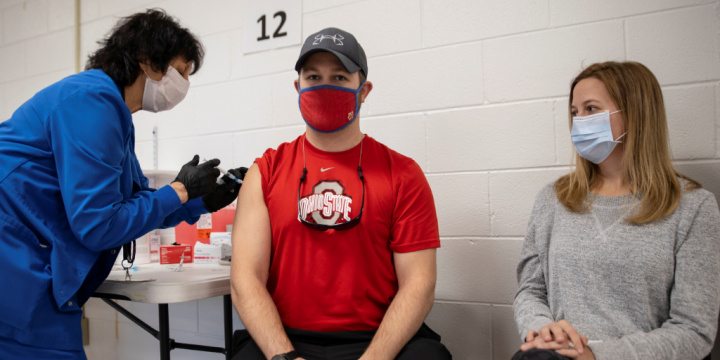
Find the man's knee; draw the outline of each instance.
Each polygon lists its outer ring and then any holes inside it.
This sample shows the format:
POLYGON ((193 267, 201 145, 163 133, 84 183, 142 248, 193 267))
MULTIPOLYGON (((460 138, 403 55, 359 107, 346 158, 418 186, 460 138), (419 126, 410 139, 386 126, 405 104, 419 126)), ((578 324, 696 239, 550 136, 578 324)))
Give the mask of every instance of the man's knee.
POLYGON ((451 360, 452 356, 446 347, 438 341, 426 338, 413 338, 403 349, 396 358, 396 360, 428 359, 429 360, 451 360))

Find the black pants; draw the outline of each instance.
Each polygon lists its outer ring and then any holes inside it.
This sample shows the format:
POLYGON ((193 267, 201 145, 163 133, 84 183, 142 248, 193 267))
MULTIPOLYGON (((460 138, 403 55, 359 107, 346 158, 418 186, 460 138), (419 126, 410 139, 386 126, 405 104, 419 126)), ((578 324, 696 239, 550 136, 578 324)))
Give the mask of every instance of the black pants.
MULTIPOLYGON (((369 345, 374 335, 374 331, 333 332, 328 333, 308 331, 286 328, 286 332, 296 351, 304 358, 308 360, 356 360, 361 356, 369 345)), ((451 354, 440 342, 440 336, 423 323, 418 332, 406 345, 397 356, 395 360, 452 360, 451 354)), ((231 360, 266 360, 264 355, 246 330, 237 330, 233 336, 233 347, 235 353, 231 360)))
POLYGON ((569 360, 569 358, 561 355, 556 352, 551 350, 541 349, 532 349, 525 351, 519 351, 515 353, 511 360, 569 360))
MULTIPOLYGON (((515 353, 511 360, 569 360, 569 358, 563 356, 551 350, 537 349, 531 349, 526 351, 519 351, 515 353)), ((709 355, 702 360, 711 360, 711 356, 709 355)))

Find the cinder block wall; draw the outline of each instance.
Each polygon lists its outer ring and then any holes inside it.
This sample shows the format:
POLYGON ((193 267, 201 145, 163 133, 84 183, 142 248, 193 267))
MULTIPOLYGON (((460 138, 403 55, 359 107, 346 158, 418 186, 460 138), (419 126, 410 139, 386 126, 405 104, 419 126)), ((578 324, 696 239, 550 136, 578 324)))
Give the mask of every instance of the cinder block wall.
MULTIPOLYGON (((573 0, 304 0, 302 6, 303 37, 323 27, 336 26, 352 32, 361 40, 369 58, 369 80, 376 85, 362 111, 361 130, 418 161, 432 186, 438 211, 443 247, 438 253, 437 300, 427 322, 441 333, 456 359, 508 359, 519 344, 510 306, 516 289, 515 268, 535 193, 548 182, 567 172, 571 160, 566 111, 569 82, 585 65, 604 60, 637 60, 649 66, 663 86, 669 118, 672 151, 680 169, 720 196, 720 0, 605 1, 573 0)), ((292 83, 299 46, 243 56, 242 35, 246 24, 242 24, 243 2, 232 0, 131 0, 81 0, 81 41, 82 65, 98 39, 122 16, 151 7, 162 7, 199 35, 207 49, 205 68, 191 78, 192 87, 185 101, 171 111, 159 114, 135 113, 137 152, 143 167, 152 168, 152 128, 158 127, 159 169, 176 170, 194 154, 220 158, 227 167, 248 165, 267 148, 296 137, 304 131, 292 83)), ((74 72, 74 0, 0 0, 0 120, 8 119, 15 109, 38 90, 74 72)), ((100 302, 92 301, 85 307, 91 330, 87 354, 90 359, 155 358, 158 350, 157 341, 100 302)), ((172 335, 176 340, 222 346, 221 298, 170 305, 172 335)), ((157 323, 157 309, 151 305, 123 303, 152 325, 157 323)), ((174 349, 172 359, 196 359, 202 354, 174 349)), ((163 232, 164 240, 172 240, 172 232, 163 232)), ((223 358, 219 355, 201 355, 205 358, 223 358)))

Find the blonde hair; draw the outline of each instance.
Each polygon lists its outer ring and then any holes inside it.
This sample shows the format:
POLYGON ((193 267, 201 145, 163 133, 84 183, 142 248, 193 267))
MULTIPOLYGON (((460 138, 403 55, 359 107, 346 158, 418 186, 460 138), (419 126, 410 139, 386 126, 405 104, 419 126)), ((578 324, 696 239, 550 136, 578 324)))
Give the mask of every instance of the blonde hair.
MULTIPOLYGON (((623 110, 627 133, 624 138, 623 166, 622 173, 634 194, 640 201, 640 206, 626 221, 636 224, 649 223, 667 216, 673 212, 680 200, 682 191, 696 189, 702 187, 699 183, 681 174, 674 168, 669 150, 667 122, 662 92, 658 81, 648 68, 637 62, 605 62, 591 65, 582 71, 572 82, 569 98, 570 125, 572 125, 572 105, 574 88, 582 79, 595 78, 602 82, 618 108, 623 110)), ((575 212, 584 212, 589 210, 592 200, 586 201, 589 191, 600 186, 602 182, 597 165, 575 154, 576 164, 574 171, 557 180, 554 187, 559 201, 569 210, 575 212)))

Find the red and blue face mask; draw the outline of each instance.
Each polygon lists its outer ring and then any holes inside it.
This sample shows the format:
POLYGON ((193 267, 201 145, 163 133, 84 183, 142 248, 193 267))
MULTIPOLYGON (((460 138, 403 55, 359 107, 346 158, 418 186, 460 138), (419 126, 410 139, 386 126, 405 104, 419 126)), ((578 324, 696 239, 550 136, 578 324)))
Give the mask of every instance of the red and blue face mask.
POLYGON ((364 83, 364 82, 355 90, 337 86, 329 85, 324 85, 299 89, 299 105, 301 114, 307 125, 318 132, 329 133, 335 132, 341 130, 350 124, 357 117, 359 108, 359 95, 364 83))

